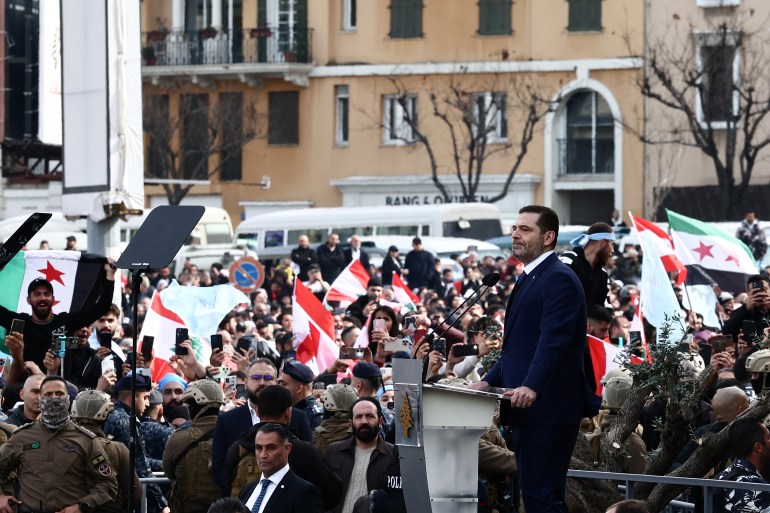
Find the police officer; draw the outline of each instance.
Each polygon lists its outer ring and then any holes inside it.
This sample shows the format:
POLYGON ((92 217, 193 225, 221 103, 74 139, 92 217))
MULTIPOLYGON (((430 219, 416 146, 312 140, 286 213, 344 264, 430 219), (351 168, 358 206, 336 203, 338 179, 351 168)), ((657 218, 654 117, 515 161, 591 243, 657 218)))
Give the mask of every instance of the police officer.
POLYGON ((71 513, 101 511, 103 506, 115 500, 117 496, 117 485, 114 471, 95 434, 71 422, 69 414, 70 398, 65 380, 59 376, 47 376, 41 384, 41 416, 40 420, 17 429, 9 441, 0 448, 0 486, 4 495, 0 496, 0 512, 9 513, 16 504, 19 511, 31 511, 71 513), (8 475, 14 471, 18 473, 18 498, 13 495, 14 489, 8 475))
POLYGON ((188 513, 206 513, 210 505, 220 497, 221 491, 214 482, 211 472, 211 448, 214 430, 219 410, 225 402, 223 391, 218 383, 208 379, 191 382, 187 387, 182 399, 187 405, 190 411, 191 422, 174 433, 170 438, 163 455, 163 469, 167 477, 173 481, 171 500, 173 510, 188 513))
MULTIPOLYGON (((118 400, 114 404, 114 410, 108 415, 104 430, 105 434, 113 437, 115 441, 120 442, 128 448, 130 443, 131 381, 131 375, 129 374, 118 381, 115 386, 115 391, 118 400)), ((140 477, 153 477, 152 470, 162 470, 162 462, 150 459, 147 454, 144 437, 138 418, 135 436, 135 470, 140 477)), ((148 399, 150 387, 150 379, 142 375, 136 375, 136 408, 135 415, 141 416, 148 405, 148 399)), ((168 504, 159 487, 154 483, 147 485, 148 512, 155 513, 162 511, 168 511, 168 504)))
POLYGON ((299 362, 290 360, 284 362, 277 384, 285 388, 290 392, 292 397, 293 407, 304 411, 308 417, 310 424, 312 430, 318 427, 323 419, 323 408, 316 398, 313 396, 311 384, 314 379, 313 371, 307 366, 299 362))
POLYGON ((116 500, 102 506, 101 511, 117 513, 128 510, 128 490, 134 490, 134 503, 138 504, 141 500, 141 485, 138 477, 134 471, 133 480, 128 477, 130 472, 130 454, 128 448, 106 436, 103 431, 105 422, 109 414, 114 410, 114 406, 108 394, 94 390, 87 390, 79 393, 72 406, 71 417, 81 426, 94 433, 113 467, 118 485, 118 495, 116 500))

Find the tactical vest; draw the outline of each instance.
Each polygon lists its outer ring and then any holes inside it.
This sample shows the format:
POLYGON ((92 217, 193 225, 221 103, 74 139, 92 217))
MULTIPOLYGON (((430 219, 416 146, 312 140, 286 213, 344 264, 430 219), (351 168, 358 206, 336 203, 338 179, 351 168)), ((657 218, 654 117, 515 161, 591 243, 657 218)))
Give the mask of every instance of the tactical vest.
POLYGON ((192 440, 175 459, 177 480, 172 484, 171 497, 172 511, 191 513, 200 511, 205 513, 211 504, 220 497, 221 491, 214 483, 212 473, 212 450, 214 429, 204 432, 196 426, 191 426, 187 428, 192 440))
POLYGON ((109 460, 118 483, 118 490, 116 500, 100 506, 99 511, 103 511, 107 513, 121 513, 123 510, 122 505, 127 503, 127 498, 123 496, 127 493, 124 484, 126 481, 131 483, 130 489, 133 490, 133 479, 126 480, 126 476, 120 475, 120 470, 118 464, 121 458, 120 446, 116 445, 120 442, 115 442, 108 438, 99 436, 97 439, 109 460))
POLYGON ((249 482, 259 480, 261 476, 261 471, 257 463, 254 450, 248 450, 239 444, 239 459, 235 477, 233 479, 231 490, 231 496, 237 497, 244 486, 249 482))

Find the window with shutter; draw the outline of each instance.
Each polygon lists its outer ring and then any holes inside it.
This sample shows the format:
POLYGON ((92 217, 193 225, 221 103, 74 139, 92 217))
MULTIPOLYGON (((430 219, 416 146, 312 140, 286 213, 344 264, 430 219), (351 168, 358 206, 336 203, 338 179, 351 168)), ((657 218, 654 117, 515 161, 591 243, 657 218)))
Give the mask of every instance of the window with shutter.
POLYGON ((512 0, 479 0, 479 26, 478 33, 481 35, 510 35, 512 32, 512 25, 511 14, 512 0))
POLYGON ((184 179, 208 179, 208 155, 203 148, 208 147, 209 112, 208 94, 192 94, 181 96, 181 114, 183 121, 183 165, 184 179))
POLYGON ((390 38, 418 38, 422 37, 422 20, 423 0, 391 0, 390 8, 391 12, 391 23, 390 38))
POLYGON ((569 4, 569 21, 568 30, 571 32, 593 32, 602 30, 601 13, 602 0, 568 0, 569 4))
POLYGON ((271 92, 268 96, 268 143, 276 145, 295 145, 299 144, 299 92, 271 92))
MULTIPOLYGON (((219 100, 221 104, 219 111, 222 117, 222 138, 226 141, 243 141, 243 97, 242 93, 222 93, 219 100)), ((220 177, 221 181, 240 181, 242 178, 242 145, 238 145, 226 146, 220 154, 221 163, 220 172, 220 177)))

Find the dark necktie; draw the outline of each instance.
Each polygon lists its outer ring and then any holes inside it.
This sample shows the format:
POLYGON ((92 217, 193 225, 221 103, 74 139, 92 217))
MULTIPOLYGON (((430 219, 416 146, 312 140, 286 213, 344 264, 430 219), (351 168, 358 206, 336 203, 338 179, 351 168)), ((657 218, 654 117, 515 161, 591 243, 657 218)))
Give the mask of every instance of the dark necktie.
POLYGON ((267 479, 262 479, 260 483, 261 485, 261 490, 259 495, 251 510, 252 513, 259 513, 260 508, 266 494, 268 487, 271 483, 271 481, 267 479))
POLYGON ((515 296, 522 287, 525 280, 527 276, 527 272, 522 272, 517 279, 516 283, 513 290, 513 294, 511 295, 515 296))

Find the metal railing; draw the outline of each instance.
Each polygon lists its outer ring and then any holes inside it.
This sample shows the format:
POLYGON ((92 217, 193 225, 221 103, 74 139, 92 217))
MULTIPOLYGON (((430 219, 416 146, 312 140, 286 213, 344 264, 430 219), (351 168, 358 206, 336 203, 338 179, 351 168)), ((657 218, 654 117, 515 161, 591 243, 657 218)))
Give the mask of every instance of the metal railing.
MULTIPOLYGON (((740 483, 733 481, 723 481, 715 479, 690 478, 667 476, 633 474, 575 470, 569 469, 568 477, 583 479, 594 479, 625 482, 625 495, 627 499, 634 499, 634 483, 639 482, 671 484, 686 487, 695 487, 702 488, 704 492, 704 513, 713 513, 713 495, 716 489, 732 489, 765 491, 770 492, 770 484, 740 483)), ((683 509, 693 510, 693 504, 688 502, 676 500, 669 503, 668 505, 683 509)))
POLYGON ((255 63, 312 63, 311 48, 311 40, 312 28, 298 29, 286 26, 274 27, 266 26, 257 28, 238 30, 226 30, 206 29, 195 31, 160 31, 146 32, 142 34, 142 58, 144 66, 181 66, 215 64, 255 63))
POLYGON ((141 478, 139 479, 141 486, 141 496, 140 513, 147 513, 148 510, 147 505, 147 490, 146 488, 148 484, 171 484, 171 479, 167 478, 164 473, 160 472, 152 472, 155 477, 149 478, 141 478))
POLYGON ((615 148, 613 139, 558 139, 559 159, 559 176, 576 175, 604 175, 614 173, 614 154, 615 148))

